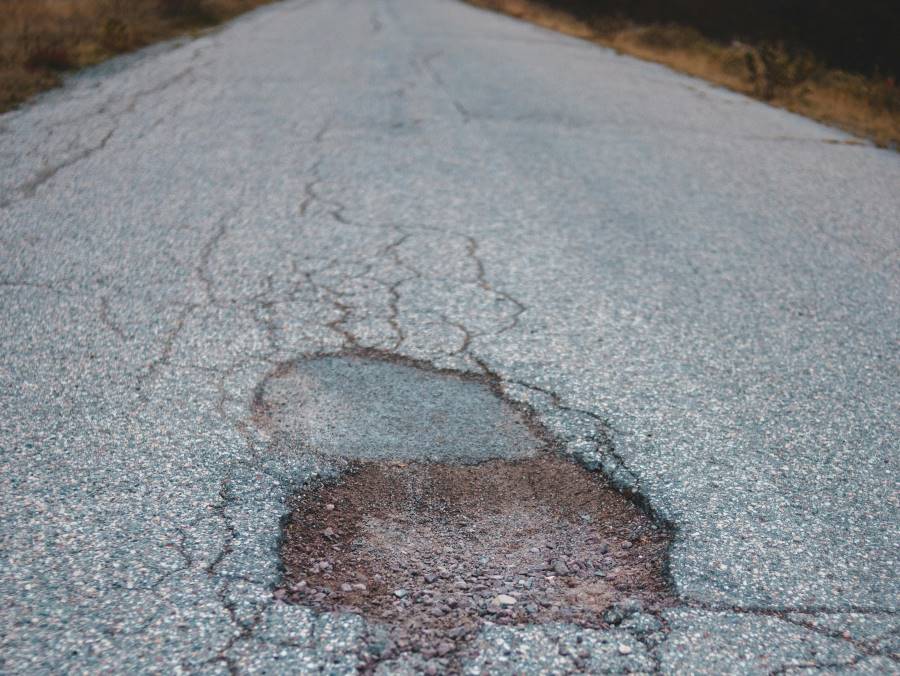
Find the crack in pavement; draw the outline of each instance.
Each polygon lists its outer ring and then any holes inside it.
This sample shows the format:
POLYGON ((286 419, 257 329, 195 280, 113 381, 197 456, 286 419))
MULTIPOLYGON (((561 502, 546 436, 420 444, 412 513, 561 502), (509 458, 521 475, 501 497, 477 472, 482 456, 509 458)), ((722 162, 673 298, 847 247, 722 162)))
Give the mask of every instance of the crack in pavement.
MULTIPOLYGON (((6 209, 18 202, 33 198, 40 187, 54 179, 59 173, 88 159, 105 149, 119 128, 123 116, 136 112, 138 104, 142 99, 158 95, 167 89, 191 77, 202 50, 198 49, 192 54, 190 65, 155 85, 132 94, 119 111, 112 110, 117 102, 117 97, 112 97, 93 110, 55 124, 47 130, 47 140, 61 127, 70 126, 77 131, 79 125, 88 119, 108 118, 112 127, 94 144, 83 148, 62 160, 51 163, 47 162, 28 179, 16 186, 9 188, 7 196, 0 199, 0 210, 6 209)), ((72 137, 65 152, 72 151, 78 140, 77 136, 72 137)))

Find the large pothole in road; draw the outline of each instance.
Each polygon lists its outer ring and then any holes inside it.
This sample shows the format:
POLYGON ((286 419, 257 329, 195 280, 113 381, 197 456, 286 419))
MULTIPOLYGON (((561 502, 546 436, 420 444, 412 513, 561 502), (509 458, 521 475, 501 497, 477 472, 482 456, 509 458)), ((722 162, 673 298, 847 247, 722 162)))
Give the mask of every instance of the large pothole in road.
POLYGON ((291 437, 302 432, 318 452, 349 458, 351 464, 337 480, 308 486, 293 499, 281 550, 286 575, 275 597, 321 610, 359 613, 385 628, 390 639, 369 657, 375 662, 410 652, 444 670, 456 665, 483 624, 535 624, 564 621, 587 627, 603 627, 639 607, 650 612, 673 602, 662 571, 671 535, 600 476, 555 453, 549 436, 522 410, 499 398, 490 381, 420 369, 414 365, 353 356, 301 361, 280 372, 267 386, 266 406, 281 433, 291 437))

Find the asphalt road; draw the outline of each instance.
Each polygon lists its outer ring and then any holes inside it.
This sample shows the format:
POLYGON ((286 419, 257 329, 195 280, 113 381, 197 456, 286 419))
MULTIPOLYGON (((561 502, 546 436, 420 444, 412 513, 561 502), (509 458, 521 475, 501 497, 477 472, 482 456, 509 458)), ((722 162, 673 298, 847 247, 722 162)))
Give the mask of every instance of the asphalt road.
POLYGON ((279 363, 307 354, 371 346, 447 368, 496 374, 510 400, 529 403, 572 453, 634 490, 677 529, 669 570, 682 605, 664 613, 664 638, 648 642, 636 630, 582 631, 566 626, 485 629, 469 668, 511 672, 572 669, 572 646, 589 646, 594 670, 635 668, 668 672, 900 671, 898 580, 898 332, 900 321, 900 154, 854 143, 839 131, 610 51, 447 0, 289 1, 262 9, 200 39, 158 47, 87 72, 23 109, 0 117, 0 493, 0 672, 11 673, 98 671, 351 671, 371 632, 359 617, 324 615, 274 602, 270 591, 280 575, 276 550, 286 495, 334 463, 311 452, 271 453, 271 435, 254 424, 253 396, 279 363))

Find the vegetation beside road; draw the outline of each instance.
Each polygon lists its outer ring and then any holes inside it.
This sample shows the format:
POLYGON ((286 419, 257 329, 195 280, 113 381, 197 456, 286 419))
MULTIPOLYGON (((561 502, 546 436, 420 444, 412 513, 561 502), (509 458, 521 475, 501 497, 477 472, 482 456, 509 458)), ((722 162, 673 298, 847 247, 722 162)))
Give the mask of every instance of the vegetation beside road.
MULTIPOLYGON (((539 25, 613 48, 623 53, 659 63, 837 127, 886 147, 900 149, 900 88, 876 60, 880 52, 870 49, 864 62, 869 72, 854 72, 829 64, 825 58, 807 48, 776 39, 762 39, 745 42, 710 37, 688 24, 640 22, 622 15, 578 12, 578 5, 602 6, 602 2, 587 3, 570 0, 468 0, 471 4, 514 16, 539 25)), ((849 63, 847 53, 836 51, 829 55, 830 63, 849 63)), ((888 56, 884 57, 887 67, 894 67, 888 56)))
POLYGON ((270 0, 0 0, 0 112, 16 106, 38 92, 58 85, 65 72, 97 63, 112 56, 133 50, 161 40, 209 27, 262 4, 270 0))

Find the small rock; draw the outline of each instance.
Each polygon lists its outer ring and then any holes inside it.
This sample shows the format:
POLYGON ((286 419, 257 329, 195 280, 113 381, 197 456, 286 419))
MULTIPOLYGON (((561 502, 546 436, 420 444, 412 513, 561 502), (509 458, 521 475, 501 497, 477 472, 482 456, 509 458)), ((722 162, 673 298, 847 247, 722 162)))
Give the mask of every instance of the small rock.
POLYGON ((438 579, 437 575, 431 574, 426 574, 424 580, 425 578, 426 583, 430 583, 429 584, 433 583, 438 579))
POLYGON ((619 644, 618 648, 618 652, 622 655, 627 655, 632 653, 632 648, 629 646, 625 644, 619 644))
POLYGON ((345 583, 341 585, 341 591, 347 593, 351 592, 353 591, 353 587, 351 584, 345 583))
POLYGON ((561 575, 565 575, 571 573, 569 568, 564 561, 559 560, 555 562, 553 566, 553 570, 556 574, 561 575))
POLYGON ((497 606, 509 606, 517 604, 517 599, 515 597, 505 594, 499 594, 492 599, 491 604, 497 606))
POLYGON ((325 505, 325 509, 328 511, 332 511, 335 509, 335 505, 331 503, 329 503, 325 505))
POLYGON ((367 592, 367 587, 365 584, 359 583, 355 583, 351 585, 351 586, 353 590, 361 592, 367 592))
POLYGON ((329 527, 322 531, 323 536, 327 538, 333 538, 335 534, 333 529, 329 527))
POLYGON ((626 550, 632 548, 633 544, 633 543, 629 541, 626 541, 621 544, 621 548, 626 550))
POLYGON ((643 604, 640 600, 631 598, 632 599, 627 599, 620 604, 629 616, 643 611, 643 604))
POLYGON ((604 621, 612 625, 617 625, 621 624, 623 620, 643 611, 643 605, 638 599, 629 599, 614 605, 607 609, 603 614, 604 621))
POLYGON ((393 592, 394 596, 400 599, 404 598, 405 597, 409 594, 408 590, 404 589, 398 589, 393 592))
POLYGON ((437 654, 442 657, 452 652, 454 648, 454 644, 448 641, 442 641, 437 647, 437 654))

